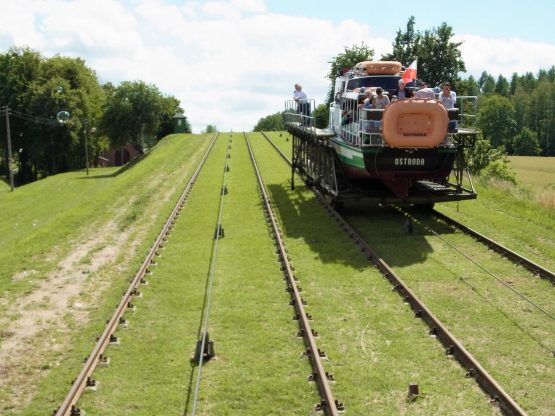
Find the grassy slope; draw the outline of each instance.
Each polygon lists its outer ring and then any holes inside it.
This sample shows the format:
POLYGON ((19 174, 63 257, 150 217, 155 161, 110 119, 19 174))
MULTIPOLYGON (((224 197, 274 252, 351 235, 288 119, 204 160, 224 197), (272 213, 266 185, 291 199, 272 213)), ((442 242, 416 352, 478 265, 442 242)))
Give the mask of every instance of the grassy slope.
POLYGON ((207 141, 205 136, 176 135, 164 139, 139 163, 124 170, 118 175, 112 175, 114 168, 93 170, 90 178, 86 178, 79 172, 58 175, 18 189, 12 194, 0 194, 0 198, 9 215, 11 227, 5 228, 1 238, 2 257, 13 257, 14 261, 2 266, 0 289, 6 299, 12 299, 33 287, 34 281, 12 282, 9 277, 14 273, 27 269, 41 270, 33 276, 35 281, 42 278, 56 267, 56 260, 70 249, 71 240, 79 235, 94 233, 97 226, 109 221, 117 214, 118 220, 114 227, 115 231, 127 229, 143 241, 135 250, 128 248, 126 253, 122 253, 114 265, 98 272, 96 279, 107 279, 111 286, 102 297, 103 302, 90 307, 90 315, 93 319, 83 327, 67 316, 70 331, 60 334, 52 333, 50 342, 68 338, 78 332, 78 341, 73 340, 68 350, 34 358, 46 377, 31 405, 24 414, 48 414, 61 400, 67 392, 69 381, 79 372, 82 358, 89 353, 96 335, 101 331, 105 320, 113 313, 113 309, 129 279, 138 267, 165 217, 173 205, 192 171, 190 167, 196 164, 207 141), (34 220, 38 226, 30 225, 34 220), (19 224, 15 230, 12 224, 19 224), (154 195, 165 196, 159 199, 154 195))
POLYGON ((33 282, 23 278, 16 282, 11 279, 14 274, 26 270, 38 270, 33 280, 40 280, 52 267, 53 260, 71 249, 70 244, 78 244, 73 239, 85 230, 90 233, 95 233, 95 226, 108 222, 123 206, 127 212, 116 227, 123 229, 142 215, 144 205, 149 203, 148 199, 154 196, 158 189, 147 187, 146 183, 158 177, 171 180, 172 187, 185 179, 176 176, 184 167, 183 160, 193 155, 203 141, 203 136, 193 136, 182 146, 183 135, 177 135, 162 141, 138 163, 122 169, 120 174, 117 168, 91 169, 91 176, 87 177, 84 172, 71 172, 50 177, 19 188, 14 192, 0 192, 0 202, 3 220, 0 225, 0 296, 8 291, 16 295, 31 289, 33 282))

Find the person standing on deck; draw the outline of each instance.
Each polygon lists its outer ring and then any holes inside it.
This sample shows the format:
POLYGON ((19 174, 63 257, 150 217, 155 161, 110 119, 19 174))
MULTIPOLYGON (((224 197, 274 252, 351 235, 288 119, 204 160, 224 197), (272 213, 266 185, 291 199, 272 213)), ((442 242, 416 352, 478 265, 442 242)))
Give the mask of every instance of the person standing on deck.
POLYGON ((302 115, 302 125, 309 125, 309 119, 311 111, 310 110, 310 104, 306 92, 302 88, 301 84, 295 84, 295 89, 293 93, 293 98, 297 103, 298 108, 298 112, 302 115))

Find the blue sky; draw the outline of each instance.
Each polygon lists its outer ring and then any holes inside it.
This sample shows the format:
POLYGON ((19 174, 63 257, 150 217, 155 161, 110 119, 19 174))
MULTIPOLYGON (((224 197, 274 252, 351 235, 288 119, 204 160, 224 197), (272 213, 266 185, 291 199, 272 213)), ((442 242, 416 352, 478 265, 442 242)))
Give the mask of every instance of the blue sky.
POLYGON ((439 26, 443 21, 451 26, 456 34, 468 33, 488 37, 515 37, 532 41, 555 42, 555 2, 551 0, 534 0, 528 1, 498 0, 433 1, 429 0, 389 2, 365 1, 346 3, 341 1, 293 0, 269 0, 265 3, 272 12, 303 16, 310 16, 337 21, 352 19, 369 25, 373 33, 393 38, 399 28, 405 29, 409 17, 414 15, 417 30, 425 30, 439 26))
POLYGON ((363 42, 375 51, 375 59, 391 51, 396 31, 405 28, 410 15, 414 15, 416 30, 429 30, 445 22, 452 27, 455 35, 454 41, 463 42, 460 48, 467 70, 463 77, 478 76, 485 70, 495 77, 501 74, 509 78, 514 71, 521 74, 550 68, 555 62, 555 2, 546 1, 426 1, 412 2, 410 8, 403 3, 364 1, 346 3, 341 1, 214 0, 0 0, 0 53, 14 46, 28 46, 49 57, 57 54, 82 58, 97 74, 101 82, 117 83, 128 80, 140 80, 156 85, 164 93, 178 98, 196 133, 214 123, 222 131, 251 130, 260 118, 283 109, 284 100, 291 98, 294 83, 301 83, 310 96, 320 103, 325 99, 329 84, 325 77, 329 69, 329 61, 347 47, 363 42))

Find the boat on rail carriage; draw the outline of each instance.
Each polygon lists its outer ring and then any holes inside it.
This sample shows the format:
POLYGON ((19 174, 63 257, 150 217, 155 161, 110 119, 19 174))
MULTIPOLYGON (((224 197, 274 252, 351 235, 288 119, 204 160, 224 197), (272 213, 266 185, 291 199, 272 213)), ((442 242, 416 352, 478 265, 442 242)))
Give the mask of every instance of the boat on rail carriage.
MULTIPOLYGON (((307 184, 317 186, 339 207, 348 198, 368 198, 377 203, 404 203, 427 206, 440 202, 473 199, 477 196, 465 164, 464 149, 474 146, 476 137, 475 120, 477 96, 457 96, 455 108, 447 109, 439 102, 431 89, 427 89, 428 95, 415 93, 427 97, 398 100, 394 97, 403 74, 401 63, 392 61, 366 61, 341 74, 335 81, 334 99, 329 108, 330 122, 326 129, 315 128, 313 115, 315 104, 314 100, 309 100, 309 112, 305 106, 301 112, 296 101, 288 100, 285 104, 285 117, 286 127, 293 137, 293 170, 299 173, 307 184), (364 99, 380 88, 392 101, 383 108, 365 108, 364 99)), ((420 89, 412 81, 405 88, 408 92, 420 89)))

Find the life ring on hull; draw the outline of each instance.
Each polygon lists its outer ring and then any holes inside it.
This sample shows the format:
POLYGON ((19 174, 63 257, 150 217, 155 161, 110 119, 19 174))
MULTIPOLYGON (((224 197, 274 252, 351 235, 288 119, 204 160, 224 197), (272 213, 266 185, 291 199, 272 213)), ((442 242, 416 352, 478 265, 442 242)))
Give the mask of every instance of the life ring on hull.
POLYGON ((382 126, 383 138, 390 147, 395 148, 430 148, 435 147, 444 141, 448 131, 448 113, 445 107, 440 103, 434 100, 410 99, 392 103, 385 108, 383 115, 382 126))
POLYGON ((355 68, 359 71, 363 71, 370 75, 394 75, 400 72, 402 68, 401 63, 396 61, 364 61, 356 64, 355 68))

